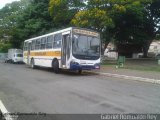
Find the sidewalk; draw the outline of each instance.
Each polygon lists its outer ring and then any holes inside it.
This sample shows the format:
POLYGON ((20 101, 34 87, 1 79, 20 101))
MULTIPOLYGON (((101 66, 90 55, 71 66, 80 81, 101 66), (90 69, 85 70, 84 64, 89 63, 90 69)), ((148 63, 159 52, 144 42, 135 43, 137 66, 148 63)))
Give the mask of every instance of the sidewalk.
POLYGON ((119 68, 115 68, 108 66, 102 66, 100 72, 106 73, 117 74, 131 76, 140 77, 153 79, 160 80, 160 73, 159 72, 149 71, 145 71, 135 70, 127 69, 119 68))
POLYGON ((107 66, 103 65, 103 67, 102 65, 100 71, 96 71, 96 72, 100 72, 99 73, 107 76, 121 78, 133 80, 138 81, 148 82, 152 83, 156 83, 160 84, 160 74, 159 72, 149 71, 147 71, 134 70, 128 69, 118 68, 111 66, 107 66))

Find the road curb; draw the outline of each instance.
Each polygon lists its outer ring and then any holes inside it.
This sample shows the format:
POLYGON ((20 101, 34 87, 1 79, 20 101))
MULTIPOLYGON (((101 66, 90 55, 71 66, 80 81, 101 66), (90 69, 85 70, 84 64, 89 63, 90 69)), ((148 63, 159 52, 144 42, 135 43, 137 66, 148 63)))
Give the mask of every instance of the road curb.
MULTIPOLYGON (((16 120, 12 118, 14 118, 11 114, 10 116, 10 112, 8 112, 6 108, 0 99, 0 111, 6 120, 16 120)), ((3 119, 2 115, 1 118, 3 119)))
POLYGON ((160 84, 160 80, 156 79, 145 78, 133 76, 122 75, 118 74, 106 73, 98 72, 94 72, 101 75, 105 75, 109 77, 121 78, 129 80, 139 81, 142 82, 146 82, 156 84, 160 84))

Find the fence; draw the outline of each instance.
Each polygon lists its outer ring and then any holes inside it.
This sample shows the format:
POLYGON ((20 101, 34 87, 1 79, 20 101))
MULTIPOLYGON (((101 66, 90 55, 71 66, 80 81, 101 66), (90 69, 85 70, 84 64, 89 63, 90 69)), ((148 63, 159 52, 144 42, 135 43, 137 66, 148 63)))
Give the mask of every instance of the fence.
POLYGON ((6 59, 7 57, 7 53, 0 53, 0 60, 2 61, 6 59))

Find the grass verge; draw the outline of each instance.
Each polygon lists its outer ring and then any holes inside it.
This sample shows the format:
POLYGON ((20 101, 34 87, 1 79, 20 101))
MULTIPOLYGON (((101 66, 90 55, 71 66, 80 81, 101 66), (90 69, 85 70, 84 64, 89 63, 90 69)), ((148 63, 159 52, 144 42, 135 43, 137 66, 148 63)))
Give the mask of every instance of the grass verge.
MULTIPOLYGON (((120 67, 120 69, 125 69, 136 70, 145 71, 149 71, 160 72, 160 65, 157 64, 159 63, 155 60, 126 60, 126 64, 125 62, 124 67, 120 67)), ((107 66, 115 68, 117 66, 117 62, 115 61, 104 61, 102 64, 102 66, 107 67, 107 66)))

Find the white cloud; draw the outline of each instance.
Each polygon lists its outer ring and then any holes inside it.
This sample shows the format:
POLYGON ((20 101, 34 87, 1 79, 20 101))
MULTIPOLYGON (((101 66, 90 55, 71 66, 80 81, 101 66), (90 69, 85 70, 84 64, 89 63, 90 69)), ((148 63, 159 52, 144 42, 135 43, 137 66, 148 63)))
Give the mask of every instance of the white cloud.
POLYGON ((6 5, 4 4, 10 3, 14 1, 20 1, 18 0, 0 0, 0 9, 6 5))

